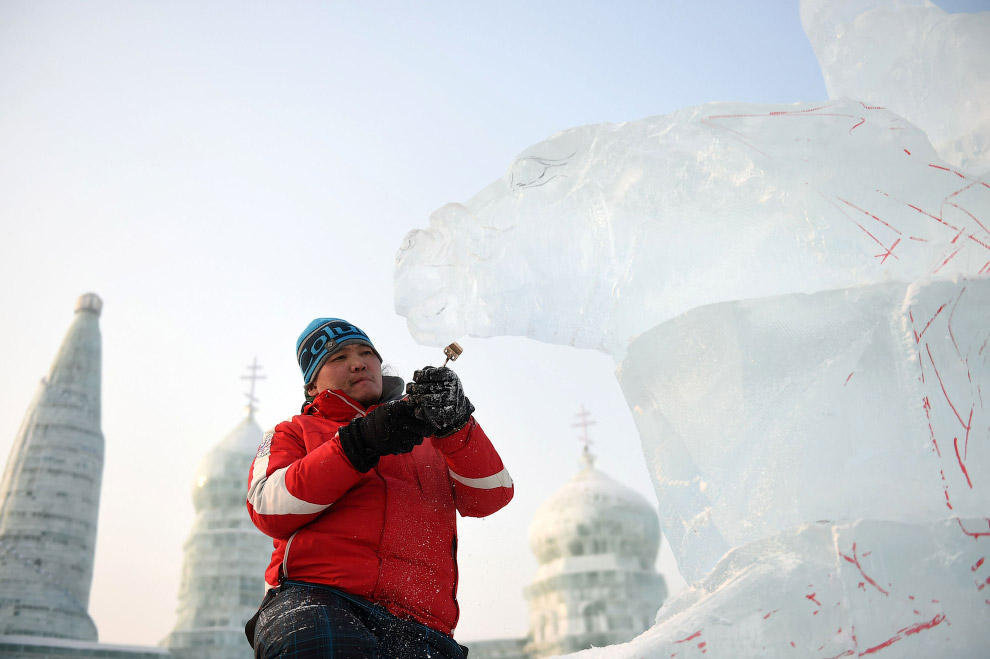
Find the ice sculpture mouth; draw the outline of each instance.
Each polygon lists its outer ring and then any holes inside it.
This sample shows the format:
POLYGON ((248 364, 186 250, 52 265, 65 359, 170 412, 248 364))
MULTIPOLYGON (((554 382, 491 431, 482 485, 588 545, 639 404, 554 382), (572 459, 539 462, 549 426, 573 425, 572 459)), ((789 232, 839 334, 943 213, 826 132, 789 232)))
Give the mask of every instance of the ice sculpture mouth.
POLYGON ((457 328, 465 322, 465 314, 473 313, 463 301, 471 298, 471 291, 476 288, 475 273, 479 250, 470 250, 458 242, 457 235, 471 219, 466 210, 458 204, 450 204, 434 213, 434 226, 426 230, 412 230, 405 237, 396 259, 394 298, 396 313, 406 317, 409 325, 422 342, 434 345, 445 345, 461 335, 457 328))

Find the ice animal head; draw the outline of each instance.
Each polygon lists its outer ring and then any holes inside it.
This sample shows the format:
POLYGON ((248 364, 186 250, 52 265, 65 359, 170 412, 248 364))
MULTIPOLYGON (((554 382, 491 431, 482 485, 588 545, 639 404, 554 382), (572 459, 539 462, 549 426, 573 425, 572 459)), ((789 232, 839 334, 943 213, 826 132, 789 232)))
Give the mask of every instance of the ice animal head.
POLYGON ((620 362, 634 337, 692 308, 716 302, 820 291, 888 281, 910 282, 929 276, 948 278, 990 270, 990 235, 981 221, 990 203, 985 184, 939 160, 923 133, 887 110, 847 99, 823 103, 779 106, 712 104, 628 123, 586 126, 563 131, 521 153, 504 176, 464 204, 450 204, 433 213, 429 229, 410 232, 399 252, 395 281, 396 308, 419 341, 440 345, 467 333, 476 336, 521 335, 548 342, 604 350, 620 362))

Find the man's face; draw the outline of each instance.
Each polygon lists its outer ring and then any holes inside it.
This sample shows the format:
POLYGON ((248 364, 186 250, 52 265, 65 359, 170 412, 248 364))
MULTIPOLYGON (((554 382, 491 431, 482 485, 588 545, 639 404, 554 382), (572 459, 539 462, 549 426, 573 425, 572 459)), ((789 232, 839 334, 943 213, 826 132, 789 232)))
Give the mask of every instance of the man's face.
POLYGON ((310 389, 310 393, 315 395, 327 390, 339 390, 367 407, 381 399, 382 387, 381 363, 373 350, 369 346, 358 344, 348 344, 330 356, 317 373, 314 387, 310 389))

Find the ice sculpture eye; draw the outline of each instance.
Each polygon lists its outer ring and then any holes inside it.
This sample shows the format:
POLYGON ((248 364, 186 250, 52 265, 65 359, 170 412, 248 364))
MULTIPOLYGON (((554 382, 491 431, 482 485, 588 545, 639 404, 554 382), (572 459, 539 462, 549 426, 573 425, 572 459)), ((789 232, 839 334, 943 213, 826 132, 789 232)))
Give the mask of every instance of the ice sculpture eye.
POLYGON ((535 156, 524 156, 515 161, 510 169, 506 182, 509 188, 515 190, 545 185, 559 177, 566 177, 564 169, 576 152, 572 152, 568 157, 558 159, 535 156))

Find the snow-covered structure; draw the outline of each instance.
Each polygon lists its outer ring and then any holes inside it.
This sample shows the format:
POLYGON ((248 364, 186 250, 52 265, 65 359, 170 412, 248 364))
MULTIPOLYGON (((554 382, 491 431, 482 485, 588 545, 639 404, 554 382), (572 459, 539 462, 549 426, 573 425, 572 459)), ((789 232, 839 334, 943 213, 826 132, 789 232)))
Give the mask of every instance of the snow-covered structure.
POLYGON ((530 526, 530 546, 539 564, 536 575, 524 592, 529 605, 530 631, 525 650, 530 657, 545 657, 628 641, 652 626, 667 591, 664 578, 654 570, 660 539, 659 521, 656 511, 642 496, 595 468, 592 456, 585 447, 580 471, 538 508, 530 526))
POLYGON ((12 446, 0 487, 0 635, 21 635, 93 641, 97 640, 97 628, 87 612, 92 579, 104 454, 104 440, 101 428, 101 337, 98 323, 103 301, 91 292, 77 299, 74 318, 46 378, 42 380, 12 446))
POLYGON ((253 403, 247 407, 247 416, 202 459, 196 471, 193 489, 193 502, 196 514, 191 532, 184 545, 184 555, 175 628, 161 644, 170 649, 172 656, 188 659, 245 659, 254 655, 245 637, 244 624, 256 612, 264 593, 264 572, 271 557, 272 541, 255 527, 248 516, 245 504, 246 483, 251 462, 263 438, 263 432, 255 420, 253 403))
POLYGON ((155 648, 98 644, 97 630, 87 611, 92 579, 104 454, 104 440, 101 428, 101 338, 99 324, 102 302, 96 294, 86 293, 77 300, 74 318, 47 376, 41 382, 12 447, 0 486, 0 656, 9 659, 48 657, 102 657, 120 659, 145 659, 167 657, 167 651, 155 648))
POLYGON ((859 97, 789 105, 710 103, 663 116, 567 129, 521 152, 502 177, 466 202, 437 209, 427 230, 410 232, 397 257, 395 306, 420 342, 440 346, 462 336, 516 335, 608 353, 638 429, 661 507, 662 527, 689 587, 662 608, 654 628, 625 646, 585 652, 587 657, 709 656, 984 656, 990 643, 990 481, 990 406, 983 386, 990 386, 990 68, 990 12, 952 16, 921 0, 803 0, 800 14, 832 92, 848 90, 859 97))

